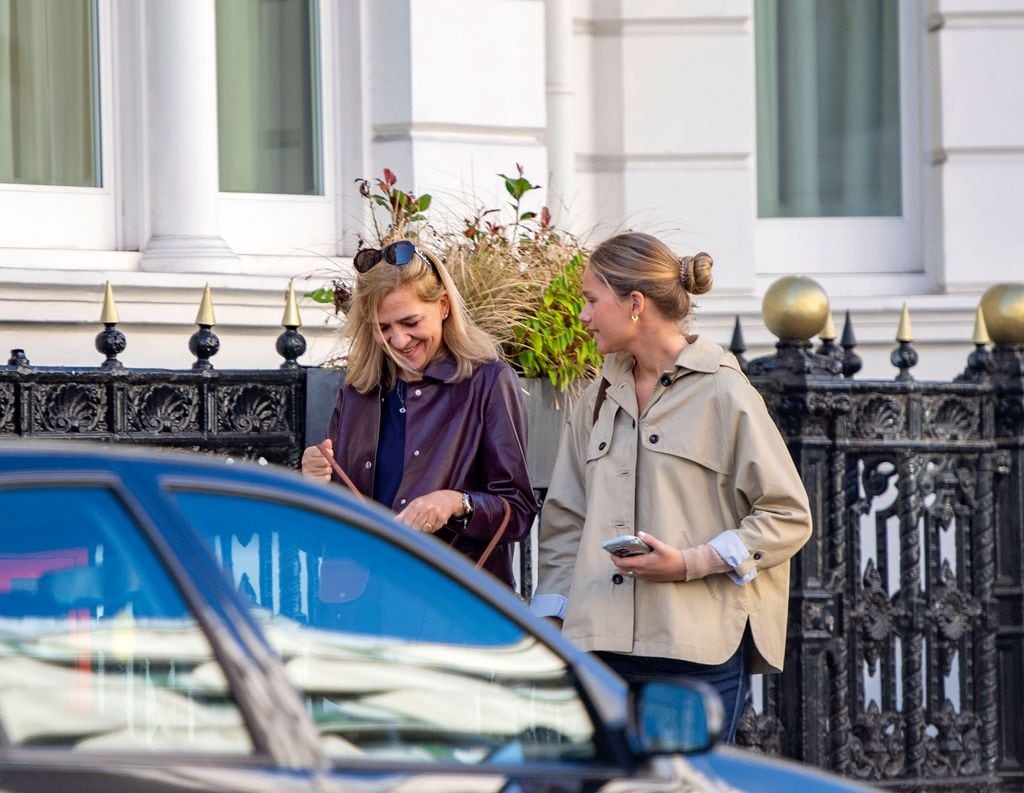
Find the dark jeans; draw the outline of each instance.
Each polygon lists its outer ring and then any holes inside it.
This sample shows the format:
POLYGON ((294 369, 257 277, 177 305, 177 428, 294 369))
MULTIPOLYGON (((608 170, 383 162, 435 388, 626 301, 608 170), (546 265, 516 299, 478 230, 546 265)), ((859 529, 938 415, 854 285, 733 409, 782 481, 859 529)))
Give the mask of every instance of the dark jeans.
POLYGON ((729 744, 734 742, 739 720, 750 695, 750 677, 746 670, 749 653, 748 639, 746 635, 736 652, 725 663, 718 665, 708 665, 668 658, 644 657, 605 652, 593 653, 609 666, 627 682, 634 682, 654 676, 696 679, 708 684, 718 691, 723 703, 725 720, 721 739, 729 744))

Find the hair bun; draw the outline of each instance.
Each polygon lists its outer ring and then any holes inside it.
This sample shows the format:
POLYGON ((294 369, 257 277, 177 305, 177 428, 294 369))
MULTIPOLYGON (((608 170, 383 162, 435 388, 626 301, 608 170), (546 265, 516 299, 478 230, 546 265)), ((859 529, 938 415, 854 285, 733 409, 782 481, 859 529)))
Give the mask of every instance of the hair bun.
POLYGON ((697 295, 706 293, 711 289, 713 281, 711 270, 714 262, 707 252, 699 252, 693 256, 685 256, 680 258, 680 279, 684 289, 689 293, 697 295))

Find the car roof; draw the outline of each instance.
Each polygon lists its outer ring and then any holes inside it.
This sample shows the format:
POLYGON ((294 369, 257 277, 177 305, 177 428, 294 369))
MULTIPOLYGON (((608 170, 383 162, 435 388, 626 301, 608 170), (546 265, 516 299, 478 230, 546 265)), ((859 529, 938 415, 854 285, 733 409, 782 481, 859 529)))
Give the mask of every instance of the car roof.
POLYGON ((273 485, 323 501, 331 502, 362 514, 364 518, 387 523, 394 522, 391 513, 378 504, 357 499, 342 487, 330 486, 306 478, 294 469, 275 463, 260 463, 227 455, 154 446, 116 445, 85 440, 53 440, 18 439, 0 441, 0 471, 61 470, 78 470, 84 468, 101 471, 144 473, 148 476, 164 475, 211 478, 240 483, 273 485))
POLYGON ((305 481, 295 470, 276 464, 259 464, 250 460, 236 458, 226 455, 156 446, 130 445, 119 445, 83 440, 26 439, 0 439, 0 457, 6 461, 5 468, 35 467, 39 460, 47 460, 47 465, 78 464, 84 461, 91 461, 100 467, 114 467, 124 463, 157 465, 166 469, 218 471, 232 465, 237 477, 260 476, 264 472, 280 475, 297 477, 299 482, 305 481))

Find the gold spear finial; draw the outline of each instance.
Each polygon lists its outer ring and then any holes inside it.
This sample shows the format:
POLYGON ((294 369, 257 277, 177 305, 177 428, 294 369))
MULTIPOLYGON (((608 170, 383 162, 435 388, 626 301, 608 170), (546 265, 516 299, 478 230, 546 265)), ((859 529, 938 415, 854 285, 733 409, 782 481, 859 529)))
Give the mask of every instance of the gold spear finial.
POLYGON ((897 332, 896 341, 901 342, 909 342, 913 341, 913 337, 911 329, 910 317, 907 304, 904 302, 897 332))
POLYGON ((991 343, 984 317, 984 314, 980 303, 976 311, 976 316, 972 338, 972 343, 976 345, 986 345, 991 343))
POLYGON ((104 297, 101 313, 100 322, 104 324, 116 324, 120 321, 110 282, 106 281, 104 297))
POLYGON ((206 326, 212 326, 216 324, 212 303, 211 290, 208 282, 205 286, 200 306, 195 321, 197 325, 206 326))
POLYGON ((282 325, 287 328, 296 328, 301 327, 301 320, 294 291, 293 285, 290 280, 286 296, 286 304, 284 314, 282 320, 282 325))
POLYGON ((837 334, 835 328, 832 314, 829 310, 824 326, 817 336, 823 341, 833 341, 837 338, 837 334))

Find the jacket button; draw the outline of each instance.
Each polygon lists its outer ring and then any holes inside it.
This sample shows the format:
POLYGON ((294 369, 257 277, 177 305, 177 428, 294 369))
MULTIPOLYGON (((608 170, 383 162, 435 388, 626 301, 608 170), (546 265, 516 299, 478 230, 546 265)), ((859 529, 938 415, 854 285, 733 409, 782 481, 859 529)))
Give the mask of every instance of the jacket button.
POLYGON ((662 386, 666 387, 670 386, 672 381, 669 375, 665 374, 660 378, 660 382, 662 386))
POLYGON ((365 462, 364 466, 367 470, 371 468, 372 468, 372 462, 368 460, 368 461, 365 462))
POLYGON ((763 553, 759 551, 752 553, 752 555, 754 560, 757 561, 761 560, 763 557, 763 553))
POLYGON ((657 434, 653 434, 649 436, 649 442, 653 444, 657 443, 659 439, 659 437, 657 434))
POLYGON ((619 573, 615 573, 612 577, 612 581, 614 585, 619 585, 623 583, 624 579, 623 575, 619 573))
POLYGON ((418 450, 416 450, 413 452, 413 456, 418 456, 420 455, 420 451, 418 450))
POLYGON ((599 450, 604 450, 607 446, 606 442, 601 441, 598 446, 599 450))
POLYGON ((416 390, 415 388, 414 394, 417 398, 418 397, 422 395, 422 393, 421 389, 417 388, 416 390))

